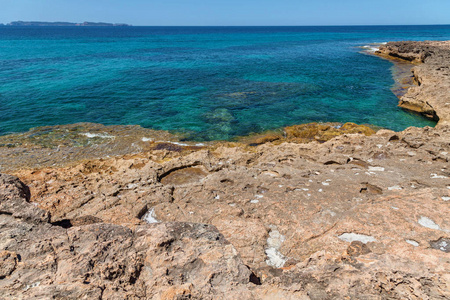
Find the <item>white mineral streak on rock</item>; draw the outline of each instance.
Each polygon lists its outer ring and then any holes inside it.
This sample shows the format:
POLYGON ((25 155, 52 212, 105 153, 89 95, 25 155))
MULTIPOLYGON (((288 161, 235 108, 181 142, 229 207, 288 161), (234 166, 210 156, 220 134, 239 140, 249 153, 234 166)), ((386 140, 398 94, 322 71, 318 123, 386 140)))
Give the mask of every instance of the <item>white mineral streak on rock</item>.
POLYGON ((347 242, 359 241, 365 244, 369 242, 375 242, 376 240, 374 237, 366 235, 353 233, 345 233, 337 237, 340 239, 347 242))
POLYGON ((189 145, 185 143, 175 142, 170 142, 170 143, 181 146, 187 146, 189 145))
POLYGON ((143 137, 142 140, 144 142, 154 141, 154 139, 152 138, 143 137))
POLYGON ((406 240, 407 243, 413 245, 414 247, 418 247, 419 245, 419 243, 413 240, 406 240))
POLYGON ((24 290, 26 291, 30 289, 31 288, 38 287, 40 285, 40 281, 33 283, 26 286, 24 290))
POLYGON ((257 199, 249 201, 253 204, 259 203, 259 200, 255 200, 257 199))
POLYGON ((439 246, 441 251, 445 251, 447 249, 448 243, 446 241, 442 241, 438 244, 439 246))
POLYGON ((426 217, 422 216, 418 221, 419 224, 423 226, 431 229, 440 230, 440 226, 438 225, 432 220, 426 217))
POLYGON ((385 168, 381 167, 374 167, 370 166, 368 170, 372 172, 377 172, 375 171, 381 172, 385 171, 385 168))
POLYGON ((156 218, 155 212, 154 208, 152 208, 142 217, 142 221, 143 220, 149 224, 155 223, 159 223, 159 222, 156 218))
POLYGON ((432 179, 446 179, 447 177, 442 175, 438 175, 433 173, 430 175, 432 179))
POLYGON ((269 233, 269 236, 267 240, 267 247, 265 250, 268 259, 266 261, 267 265, 279 268, 283 267, 287 260, 285 256, 279 252, 282 244, 285 240, 285 237, 278 231, 276 226, 270 226, 271 230, 269 233))
POLYGON ((445 196, 441 197, 443 201, 450 201, 450 197, 446 197, 445 196))
POLYGON ((400 186, 396 185, 394 186, 388 187, 388 190, 402 190, 402 188, 400 186))
POLYGON ((81 135, 83 135, 89 138, 93 138, 97 137, 107 139, 115 139, 115 136, 112 136, 105 133, 104 134, 96 133, 81 133, 81 135))

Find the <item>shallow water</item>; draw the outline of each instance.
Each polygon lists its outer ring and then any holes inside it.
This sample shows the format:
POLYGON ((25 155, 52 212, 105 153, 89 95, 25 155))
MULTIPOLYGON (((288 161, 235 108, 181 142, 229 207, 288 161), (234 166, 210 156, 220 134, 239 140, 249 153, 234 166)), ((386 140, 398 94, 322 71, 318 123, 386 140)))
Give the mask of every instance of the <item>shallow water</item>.
POLYGON ((135 124, 150 128, 181 132, 191 140, 220 140, 295 124, 314 122, 344 122, 367 123, 400 131, 409 126, 431 126, 435 123, 396 107, 398 100, 390 89, 394 84, 390 62, 362 53, 360 47, 371 43, 398 40, 431 40, 450 39, 450 26, 402 26, 372 27, 152 27, 76 28, 0 27, 0 134, 25 131, 36 126, 92 122, 106 124, 135 124))

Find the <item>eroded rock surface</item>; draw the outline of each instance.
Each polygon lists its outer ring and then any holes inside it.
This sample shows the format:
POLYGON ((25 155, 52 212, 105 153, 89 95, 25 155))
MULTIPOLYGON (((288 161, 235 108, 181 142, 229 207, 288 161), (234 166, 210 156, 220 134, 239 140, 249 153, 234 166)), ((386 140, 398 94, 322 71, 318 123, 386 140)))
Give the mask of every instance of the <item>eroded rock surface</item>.
POLYGON ((254 147, 242 146, 222 146, 190 152, 168 152, 164 149, 136 155, 91 161, 68 167, 15 171, 32 192, 29 204, 26 191, 16 192, 11 186, 25 190, 25 185, 6 179, 7 195, 13 193, 23 203, 1 207, 22 207, 39 211, 38 215, 51 214, 37 222, 21 216, 11 208, 2 214, 1 260, 5 265, 3 290, 12 295, 84 295, 89 292, 99 298, 114 299, 115 294, 132 299, 181 299, 187 295, 193 298, 236 298, 235 290, 243 299, 332 299, 344 297, 386 299, 444 299, 450 297, 450 261, 447 244, 450 232, 449 208, 450 186, 450 127, 442 126, 436 128, 410 128, 402 132, 382 130, 373 135, 345 134, 326 142, 265 144, 254 147), (147 224, 142 218, 150 211, 153 224, 147 224), (23 263, 26 257, 34 257, 33 262, 23 263))
POLYGON ((406 94, 400 98, 399 106, 409 110, 415 111, 437 120, 439 125, 445 124, 450 125, 450 41, 435 41, 415 42, 410 41, 406 42, 390 42, 380 47, 379 54, 385 57, 392 58, 398 58, 418 64, 412 70, 415 81, 418 86, 409 88, 406 94))
POLYGON ((1 175, 0 192, 2 208, 0 218, 0 299, 185 299, 189 298, 204 299, 212 299, 212 295, 222 298, 230 296, 236 298, 240 295, 248 299, 252 298, 248 287, 252 272, 243 263, 234 247, 212 225, 175 222, 136 226, 133 230, 124 226, 102 223, 64 228, 44 221, 36 222, 27 215, 40 216, 46 213, 28 201, 24 194, 24 186, 16 177, 1 175), (6 202, 12 204, 6 208, 2 205, 6 202), (20 214, 23 209, 27 211, 26 215, 20 214))

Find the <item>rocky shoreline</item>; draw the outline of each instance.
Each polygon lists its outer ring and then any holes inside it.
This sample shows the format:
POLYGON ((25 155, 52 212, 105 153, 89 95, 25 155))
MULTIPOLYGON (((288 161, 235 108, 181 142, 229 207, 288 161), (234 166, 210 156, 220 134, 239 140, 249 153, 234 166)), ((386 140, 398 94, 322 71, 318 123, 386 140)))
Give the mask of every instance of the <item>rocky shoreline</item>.
MULTIPOLYGON (((250 137, 241 141, 198 145, 182 142, 171 136, 160 137, 172 142, 158 142, 159 136, 150 138, 148 131, 133 137, 137 141, 130 152, 130 138, 125 131, 119 150, 129 154, 107 158, 105 137, 92 141, 74 129, 67 139, 82 143, 99 143, 94 152, 80 161, 65 148, 46 145, 45 135, 31 143, 28 135, 23 140, 1 141, 0 156, 12 162, 27 159, 26 153, 46 152, 58 162, 72 157, 66 165, 41 162, 37 158, 32 169, 23 168, 23 163, 3 168, 13 175, 0 175, 0 298, 13 299, 363 299, 448 299, 450 295, 450 220, 448 216, 450 200, 450 129, 446 102, 449 97, 446 79, 449 60, 438 62, 448 42, 406 42, 388 44, 380 49, 380 54, 424 61, 413 69, 420 86, 412 88, 403 97, 415 110, 440 119, 437 128, 409 128, 402 132, 379 130, 353 124, 308 124, 288 127, 282 132, 250 137)), ((91 126, 91 134, 108 134, 108 128, 91 126)))
POLYGON ((379 50, 376 54, 389 59, 398 59, 410 62, 417 65, 412 69, 414 80, 417 86, 408 89, 407 93, 400 98, 399 106, 405 109, 420 113, 431 119, 438 121, 438 125, 450 124, 450 41, 428 41, 424 42, 392 42, 380 46, 379 50))

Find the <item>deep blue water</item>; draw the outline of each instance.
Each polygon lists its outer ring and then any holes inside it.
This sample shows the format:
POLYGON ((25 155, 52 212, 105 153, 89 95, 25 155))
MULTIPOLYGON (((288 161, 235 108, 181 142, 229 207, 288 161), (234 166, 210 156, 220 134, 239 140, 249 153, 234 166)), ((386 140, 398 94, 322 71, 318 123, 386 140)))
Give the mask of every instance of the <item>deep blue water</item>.
POLYGON ((321 121, 368 123, 400 131, 409 126, 424 126, 435 124, 419 116, 405 112, 397 107, 398 98, 389 90, 393 84, 390 62, 362 53, 359 47, 371 43, 401 40, 435 40, 450 39, 450 26, 380 26, 358 27, 90 27, 0 27, 0 134, 25 131, 35 126, 90 122, 106 124, 137 124, 150 128, 189 133, 191 138, 199 140, 229 139, 235 136, 277 128, 288 125, 321 121))

